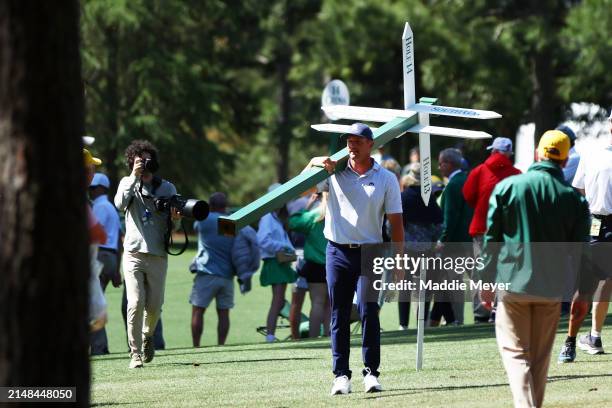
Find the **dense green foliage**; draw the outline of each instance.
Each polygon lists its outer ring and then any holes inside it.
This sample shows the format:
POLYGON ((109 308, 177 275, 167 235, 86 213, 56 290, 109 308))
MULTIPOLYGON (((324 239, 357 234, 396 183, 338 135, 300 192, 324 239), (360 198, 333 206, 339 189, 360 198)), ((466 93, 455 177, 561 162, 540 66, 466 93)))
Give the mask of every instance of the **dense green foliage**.
MULTIPOLYGON (((504 114, 503 119, 486 123, 434 117, 434 123, 481 129, 496 135, 513 136, 521 123, 536 122, 536 136, 565 118, 570 102, 592 102, 607 107, 612 103, 612 78, 605 69, 612 65, 612 0, 476 1, 415 0, 382 2, 371 0, 251 0, 241 1, 83 0, 83 72, 86 83, 88 133, 98 138, 94 150, 101 154, 112 181, 126 173, 121 152, 133 138, 150 138, 162 151, 163 176, 174 181, 182 193, 205 195, 219 188, 230 193, 233 204, 241 205, 259 196, 270 183, 295 175, 311 156, 326 154, 330 136, 314 132, 308 126, 323 120, 319 109, 322 87, 333 77, 347 82, 354 106, 402 107, 401 36, 404 22, 409 20, 415 35, 417 96, 435 96, 444 105, 491 109, 504 114)), ((403 162, 417 138, 407 135, 390 146, 392 154, 403 162)), ((473 162, 481 158, 483 142, 468 142, 463 146, 473 162)), ((455 139, 433 138, 434 149, 458 143, 455 139)))

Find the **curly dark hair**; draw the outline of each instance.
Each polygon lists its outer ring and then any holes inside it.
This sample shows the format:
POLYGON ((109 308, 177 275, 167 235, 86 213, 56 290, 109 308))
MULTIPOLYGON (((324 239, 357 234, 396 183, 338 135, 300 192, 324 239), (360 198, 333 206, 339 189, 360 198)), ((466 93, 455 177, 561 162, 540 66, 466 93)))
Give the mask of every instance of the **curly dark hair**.
POLYGON ((134 140, 126 149, 125 153, 126 163, 129 169, 131 170, 133 166, 136 157, 139 157, 145 152, 149 153, 154 161, 158 162, 158 150, 153 144, 148 141, 144 140, 134 140))

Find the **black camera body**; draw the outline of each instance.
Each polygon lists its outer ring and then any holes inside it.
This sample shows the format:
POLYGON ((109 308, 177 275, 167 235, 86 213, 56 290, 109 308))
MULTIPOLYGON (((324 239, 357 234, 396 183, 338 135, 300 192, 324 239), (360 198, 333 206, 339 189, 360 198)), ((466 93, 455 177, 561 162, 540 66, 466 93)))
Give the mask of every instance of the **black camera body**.
POLYGON ((152 174, 153 174, 159 170, 159 163, 154 159, 150 158, 146 158, 142 161, 144 162, 144 167, 143 165, 144 170, 152 174))
POLYGON ((209 206, 207 202, 203 200, 189 199, 184 198, 180 195, 177 194, 169 198, 154 198, 154 204, 156 209, 161 212, 170 213, 171 209, 174 208, 180 212, 182 216, 196 219, 198 222, 206 219, 209 213, 209 206))

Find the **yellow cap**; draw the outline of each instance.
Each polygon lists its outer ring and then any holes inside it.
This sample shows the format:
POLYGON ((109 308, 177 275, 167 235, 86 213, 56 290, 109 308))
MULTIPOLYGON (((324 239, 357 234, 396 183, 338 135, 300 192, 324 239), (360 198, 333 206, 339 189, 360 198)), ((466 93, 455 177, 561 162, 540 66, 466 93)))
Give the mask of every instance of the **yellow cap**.
POLYGON ((570 145, 570 139, 566 134, 558 130, 549 130, 543 134, 539 142, 538 149, 538 153, 540 157, 545 157, 556 160, 565 160, 568 156, 570 145))
POLYGON ((102 160, 98 158, 93 157, 91 153, 87 149, 83 149, 83 153, 85 165, 90 165, 92 164, 97 166, 102 164, 102 160))

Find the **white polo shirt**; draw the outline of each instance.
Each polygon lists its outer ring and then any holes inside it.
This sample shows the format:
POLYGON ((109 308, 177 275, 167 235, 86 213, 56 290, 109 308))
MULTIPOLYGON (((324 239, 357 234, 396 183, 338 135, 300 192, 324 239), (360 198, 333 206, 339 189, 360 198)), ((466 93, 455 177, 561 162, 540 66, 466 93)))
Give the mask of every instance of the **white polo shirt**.
POLYGON ((383 242, 382 231, 384 214, 391 214, 402 213, 402 208, 399 184, 396 176, 376 163, 364 174, 360 175, 351 168, 350 160, 345 169, 332 175, 326 181, 324 190, 329 192, 325 222, 324 235, 328 240, 342 244, 363 244, 383 242))
POLYGON ((575 188, 584 189, 586 198, 589 204, 589 208, 592 214, 601 215, 608 215, 612 214, 612 144, 605 148, 583 154, 578 165, 572 184, 575 188))

